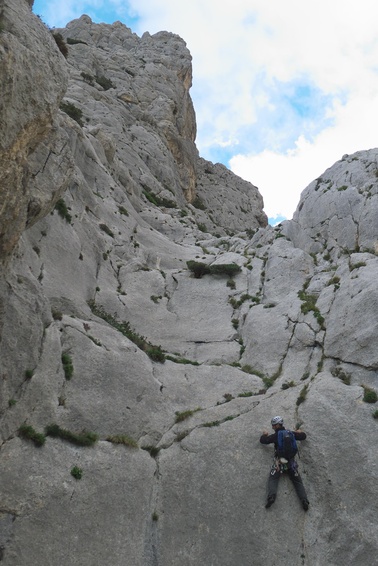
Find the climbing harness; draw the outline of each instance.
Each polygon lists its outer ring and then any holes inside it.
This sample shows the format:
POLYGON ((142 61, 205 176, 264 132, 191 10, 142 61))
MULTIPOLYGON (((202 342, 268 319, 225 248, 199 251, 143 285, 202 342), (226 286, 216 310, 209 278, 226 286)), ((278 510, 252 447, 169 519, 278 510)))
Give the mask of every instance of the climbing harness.
POLYGON ((288 460, 282 457, 274 457, 273 462, 271 469, 271 475, 274 475, 276 473, 280 473, 282 474, 292 470, 295 476, 298 476, 298 464, 294 459, 288 460))

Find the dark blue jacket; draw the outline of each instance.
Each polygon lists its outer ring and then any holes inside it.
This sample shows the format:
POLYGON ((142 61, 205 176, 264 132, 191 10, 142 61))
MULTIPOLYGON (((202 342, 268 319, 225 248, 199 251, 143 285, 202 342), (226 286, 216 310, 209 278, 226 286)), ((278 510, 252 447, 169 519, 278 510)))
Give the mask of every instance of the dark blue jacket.
MULTIPOLYGON (((260 438, 260 443, 263 444, 270 444, 274 443, 275 448, 275 452, 276 452, 278 444, 278 430, 285 430, 285 426, 281 426, 281 428, 277 430, 273 433, 269 435, 262 435, 260 438)), ((293 432, 295 436, 296 440, 305 440, 306 438, 306 433, 293 431, 293 432)))

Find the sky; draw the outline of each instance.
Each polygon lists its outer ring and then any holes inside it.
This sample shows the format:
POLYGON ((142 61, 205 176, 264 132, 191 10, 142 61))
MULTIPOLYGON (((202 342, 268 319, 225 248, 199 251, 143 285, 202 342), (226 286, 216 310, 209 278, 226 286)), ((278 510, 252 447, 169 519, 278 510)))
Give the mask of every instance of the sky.
POLYGON ((377 27, 378 5, 375 0, 285 0, 112 0, 35 0, 33 10, 50 27, 63 27, 71 20, 87 13, 95 23, 121 21, 140 36, 146 31, 152 34, 164 30, 177 34, 185 40, 193 59, 193 85, 190 91, 197 118, 197 146, 201 156, 213 162, 221 162, 238 175, 257 186, 264 199, 264 209, 272 224, 292 217, 304 188, 344 155, 378 146, 378 34, 377 27))

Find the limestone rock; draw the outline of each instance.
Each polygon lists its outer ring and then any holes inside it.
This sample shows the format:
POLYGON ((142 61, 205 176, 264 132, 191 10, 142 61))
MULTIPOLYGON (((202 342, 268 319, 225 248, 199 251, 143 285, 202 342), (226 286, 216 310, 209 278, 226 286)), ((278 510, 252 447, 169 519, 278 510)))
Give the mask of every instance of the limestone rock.
POLYGON ((360 151, 353 155, 346 155, 338 162, 317 179, 311 183, 303 193, 292 222, 287 224, 284 232, 289 234, 295 244, 304 250, 317 253, 321 251, 334 257, 338 257, 343 250, 347 252, 358 251, 371 251, 375 252, 378 239, 376 221, 378 196, 377 167, 377 149, 372 149, 368 151, 360 151))
MULTIPOLYGON (((63 179, 55 178, 55 194, 50 195, 50 190, 40 185, 34 195, 33 185, 27 185, 31 174, 28 159, 35 151, 39 151, 35 158, 41 166, 43 160, 42 153, 38 149, 39 144, 48 136, 52 126, 58 127, 56 114, 61 99, 67 86, 67 74, 64 58, 58 49, 52 35, 40 20, 30 13, 30 8, 24 0, 5 1, 2 8, 1 59, 0 121, 2 125, 0 135, 0 166, 2 173, 2 188, 0 196, 0 257, 7 257, 16 245, 26 225, 38 217, 43 206, 39 203, 41 199, 53 203, 57 200, 57 192, 63 192, 67 187, 66 179, 69 175, 69 166, 64 164, 63 179)), ((58 143, 51 152, 59 152, 58 143)), ((49 210, 45 208, 44 215, 49 210)))
POLYGON ((377 393, 376 254, 376 149, 344 157, 304 191, 293 219, 273 228, 266 225, 262 199, 256 188, 228 171, 197 156, 195 116, 190 97, 191 57, 182 38, 166 32, 139 37, 121 23, 95 24, 85 15, 59 30, 69 46, 67 60, 59 53, 47 29, 28 11, 28 2, 5 3, 5 31, 0 40, 5 56, 0 77, 5 101, 12 62, 17 73, 14 109, 4 104, 0 172, 7 181, 1 188, 2 270, 0 280, 0 470, 1 479, 0 557, 6 566, 46 565, 115 566, 290 564, 297 566, 374 564, 377 552, 376 528, 377 498, 376 404, 363 401, 368 388, 377 393), (311 502, 305 515, 287 478, 282 477, 274 509, 265 510, 266 483, 272 460, 273 448, 260 445, 259 436, 274 414, 282 414, 289 429, 300 425, 309 435, 300 448, 300 470, 311 502), (209 272, 196 278, 186 262, 202 262, 209 272), (93 446, 77 445, 82 433, 98 439, 93 446), (46 435, 51 424, 57 425, 63 438, 46 435), (23 424, 31 436, 37 434, 42 446, 21 434, 23 424), (17 179, 15 195, 9 193, 10 179, 17 179), (31 148, 31 124, 39 126, 31 148), (38 100, 30 104, 30 83, 38 100), (15 161, 8 160, 15 147, 20 148, 15 161))

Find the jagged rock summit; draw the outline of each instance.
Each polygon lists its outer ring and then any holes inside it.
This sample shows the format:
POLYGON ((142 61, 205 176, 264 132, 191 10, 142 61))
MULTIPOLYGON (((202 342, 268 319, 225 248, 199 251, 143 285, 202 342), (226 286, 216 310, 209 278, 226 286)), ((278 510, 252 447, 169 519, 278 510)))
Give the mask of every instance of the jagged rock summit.
POLYGON ((268 226, 259 190, 223 167, 200 158, 195 144, 196 122, 190 95, 192 61, 183 39, 166 32, 139 37, 121 23, 95 24, 85 15, 52 33, 32 12, 26 0, 6 0, 1 14, 0 247, 1 268, 0 287, 0 560, 7 566, 95 566, 258 565, 331 566, 374 563, 377 552, 377 340, 377 255, 378 149, 345 156, 305 189, 293 219, 273 228, 268 226), (275 505, 265 510, 265 491, 272 453, 258 441, 274 414, 282 414, 288 427, 302 426, 309 436, 300 448, 300 470, 311 502, 306 514, 286 478, 282 479, 275 505))

